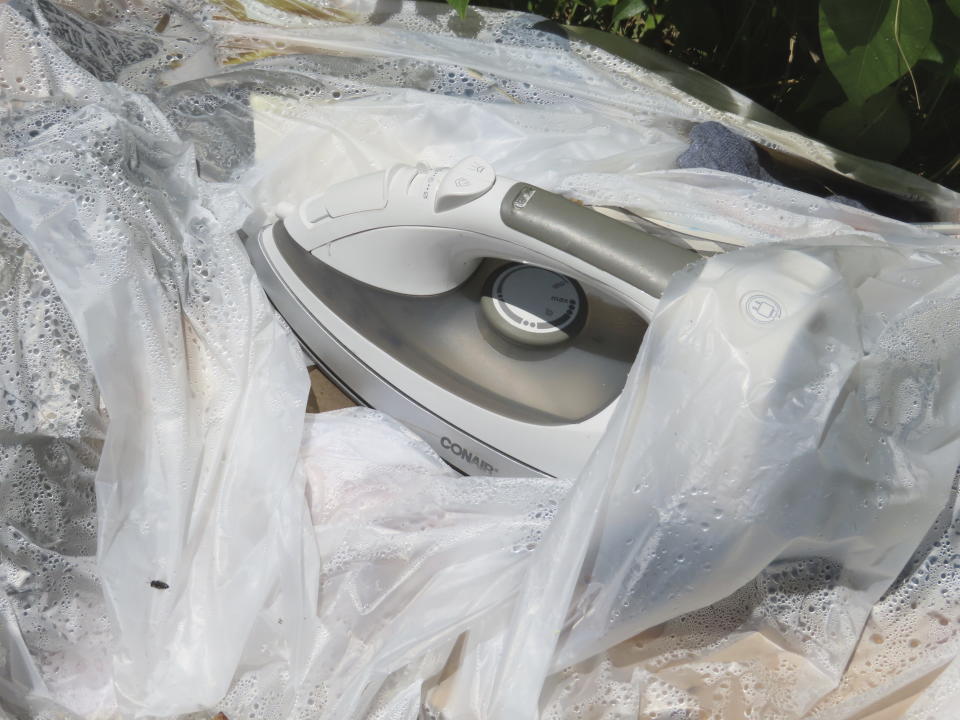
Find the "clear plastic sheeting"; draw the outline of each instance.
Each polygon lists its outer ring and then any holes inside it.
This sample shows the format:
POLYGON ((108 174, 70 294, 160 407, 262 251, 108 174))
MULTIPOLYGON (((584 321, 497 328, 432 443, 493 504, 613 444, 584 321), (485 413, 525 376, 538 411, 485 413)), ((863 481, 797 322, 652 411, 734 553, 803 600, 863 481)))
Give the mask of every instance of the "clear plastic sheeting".
POLYGON ((532 15, 473 10, 461 21, 444 5, 227 1, 165 5, 14 0, 0 6, 0 343, 3 411, 0 429, 0 710, 16 717, 176 717, 390 719, 830 718, 943 717, 954 704, 960 637, 960 543, 954 475, 960 460, 960 286, 956 238, 781 186, 713 171, 675 169, 694 122, 720 121, 770 150, 850 174, 945 223, 960 217, 957 194, 892 168, 850 158, 797 135, 748 100, 649 51, 631 46, 625 60, 532 15), (265 298, 235 233, 253 211, 269 222, 275 209, 344 178, 404 162, 447 163, 480 154, 501 173, 699 235, 727 252, 686 269, 669 286, 608 431, 582 477, 556 480, 458 477, 410 432, 372 411, 355 409, 303 419, 307 379, 296 344, 265 298))
POLYGON ((895 578, 945 502, 958 459, 959 398, 948 399, 960 379, 948 360, 960 349, 960 329, 953 310, 960 288, 955 261, 905 257, 889 247, 855 246, 798 251, 778 245, 714 257, 692 278, 675 278, 658 310, 614 422, 580 479, 569 504, 539 551, 583 562, 535 566, 517 603, 508 662, 492 701, 516 716, 530 714, 540 689, 523 687, 535 657, 544 671, 576 663, 653 626, 729 595, 775 561, 793 564, 766 574, 766 592, 775 596, 803 586, 807 596, 795 624, 767 629, 808 666, 764 686, 796 687, 811 695, 791 703, 798 714, 838 682, 871 608, 895 578), (570 607, 561 611, 530 614, 537 597, 570 597, 570 607), (772 321, 756 311, 756 303, 772 304, 781 315, 772 321), (584 518, 593 516, 593 536, 584 533, 584 518), (558 648, 543 651, 562 632, 558 648))
MULTIPOLYGON (((303 474, 294 473, 307 380, 300 353, 270 309, 235 233, 246 211, 232 191, 197 182, 195 158, 148 99, 89 77, 7 6, 0 11, 5 54, 3 73, 22 85, 3 138, 6 155, 0 162, 0 211, 38 255, 77 327, 64 326, 56 307, 45 308, 43 299, 7 305, 15 313, 29 302, 35 315, 21 324, 20 336, 48 355, 71 349, 68 335, 78 334, 91 365, 110 422, 96 472, 96 573, 91 580, 93 542, 71 546, 30 529, 43 518, 29 507, 32 523, 10 522, 5 574, 15 591, 7 594, 10 643, 4 643, 9 686, 2 700, 28 717, 57 704, 80 715, 124 712, 171 715, 217 704, 241 661, 249 630, 269 597, 293 619, 303 618, 304 586, 295 570, 317 546, 304 542, 303 474), (63 93, 76 105, 50 124, 48 108, 63 93), (41 95, 33 104, 21 96, 41 95)), ((62 448, 52 459, 62 477, 46 480, 45 473, 4 476, 4 486, 34 494, 37 504, 57 507, 53 481, 79 496, 66 515, 90 516, 89 457, 62 448)), ((23 414, 54 412, 39 394, 48 382, 42 373, 19 377, 23 395, 35 395, 39 406, 23 414)), ((55 387, 51 391, 91 415, 84 391, 55 387)), ((33 439, 28 428, 12 427, 13 440, 28 449, 33 439)), ((276 634, 295 639, 303 631, 292 621, 276 634)), ((84 386, 90 385, 88 369, 82 364, 84 386)), ((70 414, 61 419, 83 429, 70 414)))
POLYGON ((526 560, 541 539, 569 487, 570 481, 532 478, 510 479, 461 477, 442 462, 424 442, 394 422, 368 409, 335 411, 307 418, 301 457, 308 478, 307 497, 321 555, 319 619, 322 625, 309 674, 330 688, 323 714, 330 717, 363 716, 377 689, 391 708, 412 701, 409 712, 417 716, 423 683, 442 672, 459 637, 484 617, 501 612, 505 601, 513 595, 528 569, 526 560))
POLYGON ((84 714, 92 714, 101 706, 98 696, 111 696, 109 626, 103 605, 100 581, 93 558, 98 543, 94 480, 106 425, 98 410, 98 394, 86 353, 72 321, 45 270, 23 240, 7 223, 0 219, 0 365, 3 375, 0 450, 0 571, 4 591, 0 598, 0 667, 3 671, 0 696, 27 716, 27 691, 43 687, 84 714), (91 673, 78 672, 81 667, 91 668, 91 673))

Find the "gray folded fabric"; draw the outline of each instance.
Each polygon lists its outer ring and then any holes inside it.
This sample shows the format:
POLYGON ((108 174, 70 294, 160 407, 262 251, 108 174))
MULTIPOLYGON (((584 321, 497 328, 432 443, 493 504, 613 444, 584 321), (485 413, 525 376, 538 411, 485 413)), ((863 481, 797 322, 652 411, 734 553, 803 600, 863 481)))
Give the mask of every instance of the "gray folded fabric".
POLYGON ((750 141, 717 122, 705 122, 695 126, 690 133, 691 146, 677 159, 677 167, 681 169, 704 168, 740 175, 775 184, 781 184, 760 165, 757 150, 750 141))
MULTIPOLYGON (((784 185, 762 167, 756 147, 747 139, 735 133, 722 124, 711 121, 695 125, 690 133, 691 146, 677 159, 677 167, 681 169, 704 168, 726 172, 778 185, 784 185)), ((826 199, 864 210, 868 209, 859 201, 848 197, 837 195, 828 195, 826 199)))

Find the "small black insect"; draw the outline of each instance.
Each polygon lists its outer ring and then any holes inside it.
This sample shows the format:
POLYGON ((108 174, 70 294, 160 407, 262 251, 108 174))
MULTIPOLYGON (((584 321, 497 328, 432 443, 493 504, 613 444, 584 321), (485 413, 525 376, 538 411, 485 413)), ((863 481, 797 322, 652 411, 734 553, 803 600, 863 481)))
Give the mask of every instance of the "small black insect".
POLYGON ((154 32, 158 33, 163 33, 165 29, 166 29, 171 17, 170 13, 165 13, 160 19, 154 29, 154 32))
POLYGON ((160 580, 154 580, 150 582, 150 586, 156 589, 164 590, 169 588, 169 584, 160 580))

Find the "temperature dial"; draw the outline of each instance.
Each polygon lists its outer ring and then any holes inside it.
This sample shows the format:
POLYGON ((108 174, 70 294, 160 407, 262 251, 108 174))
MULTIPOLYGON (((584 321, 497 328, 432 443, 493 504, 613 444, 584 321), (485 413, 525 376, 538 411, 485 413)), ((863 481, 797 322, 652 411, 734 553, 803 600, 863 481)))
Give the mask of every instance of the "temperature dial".
POLYGON ((582 326, 587 310, 585 297, 581 286, 573 279, 537 266, 521 264, 507 264, 493 272, 486 284, 481 302, 482 312, 494 329, 506 338, 523 345, 544 346, 556 345, 571 339, 582 326))

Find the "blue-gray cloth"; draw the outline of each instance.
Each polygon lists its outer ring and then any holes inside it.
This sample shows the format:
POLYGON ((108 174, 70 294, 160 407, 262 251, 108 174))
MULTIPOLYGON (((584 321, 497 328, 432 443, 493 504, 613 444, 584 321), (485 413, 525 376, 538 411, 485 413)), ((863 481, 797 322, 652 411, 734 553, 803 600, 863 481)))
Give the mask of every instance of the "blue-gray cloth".
POLYGON ((690 133, 690 147, 677 159, 677 167, 681 169, 703 168, 722 171, 775 184, 781 184, 760 165, 757 150, 750 141, 717 122, 704 122, 693 127, 690 133))
MULTIPOLYGON (((778 185, 784 185, 761 166, 757 149, 749 140, 735 133, 722 124, 711 121, 695 125, 690 133, 690 147, 680 155, 677 161, 677 167, 681 169, 704 168, 726 172, 778 185)), ((861 209, 868 209, 857 200, 838 195, 829 195, 827 199, 861 209)))

